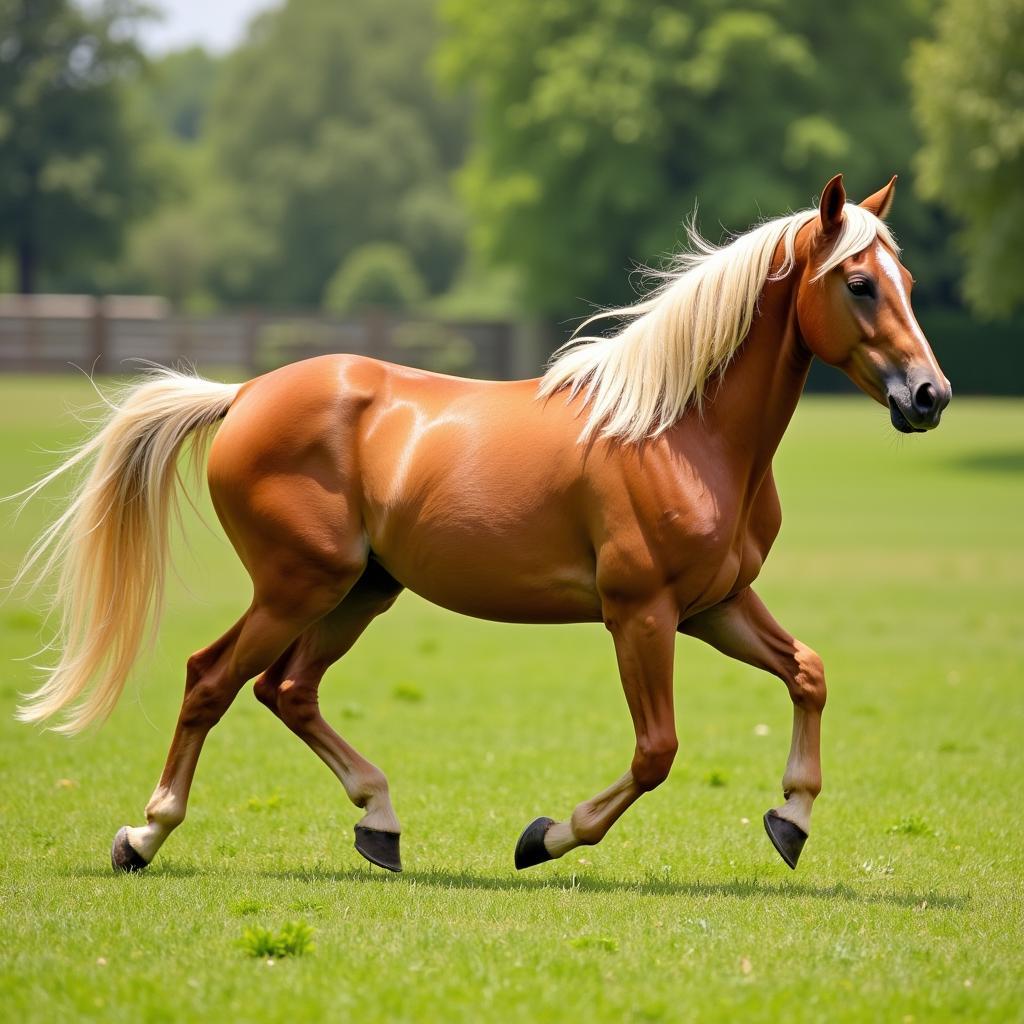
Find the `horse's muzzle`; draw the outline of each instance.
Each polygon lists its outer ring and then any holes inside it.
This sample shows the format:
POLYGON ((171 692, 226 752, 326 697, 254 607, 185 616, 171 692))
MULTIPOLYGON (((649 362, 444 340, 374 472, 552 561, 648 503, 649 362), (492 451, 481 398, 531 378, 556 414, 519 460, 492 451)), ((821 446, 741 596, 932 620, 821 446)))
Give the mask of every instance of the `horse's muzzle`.
POLYGON ((892 425, 902 433, 925 432, 938 426, 943 411, 951 400, 951 387, 947 379, 937 380, 929 378, 914 380, 888 388, 887 397, 892 425))

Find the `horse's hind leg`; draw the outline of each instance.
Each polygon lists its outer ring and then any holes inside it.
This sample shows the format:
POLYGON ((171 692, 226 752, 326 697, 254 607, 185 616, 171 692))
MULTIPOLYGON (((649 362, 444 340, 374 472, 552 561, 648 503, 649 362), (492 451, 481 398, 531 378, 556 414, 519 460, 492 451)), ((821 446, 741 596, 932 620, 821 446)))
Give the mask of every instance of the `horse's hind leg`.
POLYGON ((188 662, 185 693, 175 732, 160 781, 146 808, 147 825, 121 828, 114 840, 112 859, 114 869, 132 871, 146 867, 173 829, 183 821, 190 788, 205 737, 219 720, 246 681, 271 665, 309 625, 321 617, 342 598, 361 569, 355 567, 349 575, 335 575, 312 565, 305 570, 292 563, 261 573, 252 606, 233 628, 209 647, 193 655, 188 662))
POLYGON ((401 870, 399 843, 400 826, 392 806, 386 776, 331 728, 319 711, 318 688, 325 670, 350 649, 371 621, 391 606, 403 588, 372 559, 363 575, 337 608, 306 630, 292 648, 255 682, 254 694, 325 762, 342 784, 350 800, 366 812, 355 828, 357 850, 372 863, 393 871, 401 870))
POLYGON ((793 727, 790 751, 782 783, 785 803, 764 815, 765 830, 777 851, 791 869, 795 868, 809 832, 812 805, 821 788, 820 739, 821 716, 826 700, 825 674, 821 659, 814 651, 794 638, 777 623, 754 592, 748 588, 729 600, 685 622, 679 630, 703 640, 728 656, 773 673, 786 684, 793 704, 793 727))

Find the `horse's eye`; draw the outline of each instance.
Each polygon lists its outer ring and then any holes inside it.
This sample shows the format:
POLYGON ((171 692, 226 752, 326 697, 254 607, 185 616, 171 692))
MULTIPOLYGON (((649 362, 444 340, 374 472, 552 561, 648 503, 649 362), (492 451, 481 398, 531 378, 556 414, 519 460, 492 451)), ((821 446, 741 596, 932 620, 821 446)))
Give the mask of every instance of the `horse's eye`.
POLYGON ((859 297, 873 297, 875 293, 873 284, 869 279, 862 277, 853 277, 847 283, 847 287, 852 294, 859 297))

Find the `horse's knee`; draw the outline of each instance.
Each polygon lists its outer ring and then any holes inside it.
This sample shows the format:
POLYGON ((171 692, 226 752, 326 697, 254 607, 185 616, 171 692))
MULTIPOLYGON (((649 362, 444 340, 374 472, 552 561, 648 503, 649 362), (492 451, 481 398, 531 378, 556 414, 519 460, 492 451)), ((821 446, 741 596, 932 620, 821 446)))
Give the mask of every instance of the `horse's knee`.
POLYGON ((827 694, 824 665, 820 656, 812 649, 798 642, 795 657, 795 665, 786 681, 794 704, 803 709, 820 713, 826 704, 827 694))
POLYGON ((678 741, 674 735, 662 737, 645 743, 638 743, 632 764, 632 773, 635 784, 644 792, 652 790, 666 780, 670 772, 678 747, 678 741))

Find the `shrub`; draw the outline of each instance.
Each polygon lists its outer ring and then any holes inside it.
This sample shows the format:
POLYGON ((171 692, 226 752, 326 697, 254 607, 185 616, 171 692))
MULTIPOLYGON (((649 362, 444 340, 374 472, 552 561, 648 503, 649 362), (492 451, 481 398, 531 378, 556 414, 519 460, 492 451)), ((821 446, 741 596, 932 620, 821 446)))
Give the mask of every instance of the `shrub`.
POLYGON ((323 304, 328 311, 346 314, 369 308, 380 308, 398 311, 408 309, 423 301, 426 293, 424 282, 407 251, 400 246, 383 243, 364 246, 355 250, 341 265, 329 281, 324 291, 323 304))

